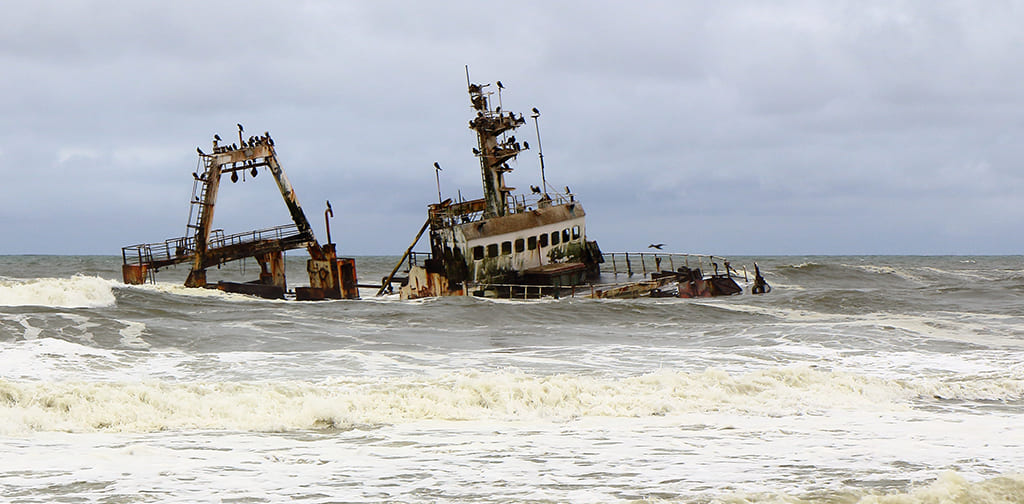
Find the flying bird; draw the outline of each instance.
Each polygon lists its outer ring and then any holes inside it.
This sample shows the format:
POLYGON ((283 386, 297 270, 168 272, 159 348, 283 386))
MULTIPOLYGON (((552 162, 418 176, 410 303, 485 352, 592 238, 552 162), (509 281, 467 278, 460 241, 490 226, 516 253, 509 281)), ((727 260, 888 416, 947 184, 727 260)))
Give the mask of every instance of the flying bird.
POLYGON ((652 248, 656 249, 661 250, 665 244, 664 243, 660 243, 658 244, 650 244, 648 247, 648 248, 652 248))

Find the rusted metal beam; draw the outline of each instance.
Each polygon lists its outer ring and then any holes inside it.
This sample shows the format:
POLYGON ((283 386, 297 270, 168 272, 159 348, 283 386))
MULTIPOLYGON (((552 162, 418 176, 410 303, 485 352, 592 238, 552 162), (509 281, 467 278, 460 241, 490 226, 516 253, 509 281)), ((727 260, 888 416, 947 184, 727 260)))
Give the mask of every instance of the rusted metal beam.
POLYGON ((376 294, 376 296, 381 296, 390 284, 392 280, 404 261, 408 257, 431 222, 429 217, 418 232, 410 245, 406 250, 390 274, 383 280, 380 288, 376 294))

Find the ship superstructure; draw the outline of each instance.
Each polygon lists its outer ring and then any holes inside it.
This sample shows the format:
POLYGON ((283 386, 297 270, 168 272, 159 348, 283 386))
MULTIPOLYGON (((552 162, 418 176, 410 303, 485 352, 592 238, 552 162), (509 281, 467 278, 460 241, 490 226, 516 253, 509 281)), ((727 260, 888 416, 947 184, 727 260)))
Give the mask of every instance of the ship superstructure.
MULTIPOLYGON (((513 171, 511 164, 522 151, 529 149, 529 142, 516 139, 515 131, 526 123, 523 115, 504 110, 491 101, 490 84, 468 83, 471 106, 475 114, 468 127, 476 133, 477 145, 472 151, 480 163, 483 198, 461 201, 444 200, 429 206, 424 230, 429 228, 430 258, 410 268, 408 281, 401 291, 403 298, 465 294, 468 288, 481 289, 491 285, 510 284, 565 286, 580 284, 598 274, 601 252, 596 242, 587 239, 584 207, 568 188, 557 192, 548 187, 544 175, 541 186, 532 186, 531 195, 513 195, 515 188, 507 185, 505 175, 513 171)), ((497 93, 504 88, 498 81, 497 93)), ((534 120, 540 114, 534 107, 534 120)))

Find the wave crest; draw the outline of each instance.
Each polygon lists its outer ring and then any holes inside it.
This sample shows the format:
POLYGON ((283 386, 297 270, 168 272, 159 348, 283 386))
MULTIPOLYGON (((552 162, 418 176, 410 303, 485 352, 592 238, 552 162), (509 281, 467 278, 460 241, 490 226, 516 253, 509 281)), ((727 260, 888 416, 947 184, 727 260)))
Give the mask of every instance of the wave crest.
MULTIPOLYGON (((189 429, 213 429, 255 431, 285 431, 412 422, 424 420, 534 420, 555 421, 592 416, 630 417, 678 415, 718 411, 767 416, 821 414, 836 410, 899 411, 909 409, 912 401, 935 392, 934 383, 909 384, 898 381, 808 368, 775 368, 735 376, 714 368, 698 374, 666 370, 627 378, 572 375, 535 376, 516 372, 459 372, 439 376, 369 379, 337 379, 323 383, 295 382, 225 382, 201 383, 150 382, 130 383, 92 382, 16 382, 0 380, 0 424, 15 431, 111 431, 144 432, 189 429)), ((965 388, 978 387, 977 393, 991 396, 993 385, 984 383, 961 386, 961 397, 973 394, 965 388)), ((1003 390, 1003 394, 1021 394, 1018 384, 1003 390)))
POLYGON ((95 308, 112 306, 117 302, 113 293, 114 282, 99 277, 76 275, 68 278, 0 279, 0 306, 40 306, 62 308, 95 308))

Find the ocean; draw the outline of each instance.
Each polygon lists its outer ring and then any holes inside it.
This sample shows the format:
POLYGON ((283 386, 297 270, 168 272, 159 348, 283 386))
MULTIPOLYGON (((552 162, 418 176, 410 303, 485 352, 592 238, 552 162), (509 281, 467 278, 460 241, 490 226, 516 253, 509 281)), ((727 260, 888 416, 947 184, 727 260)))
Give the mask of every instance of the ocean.
MULTIPOLYGON (((403 301, 364 290, 363 300, 298 303, 183 288, 186 267, 161 272, 157 284, 126 286, 120 282, 120 257, 1 256, 0 266, 0 501, 22 503, 261 502, 556 503, 1024 503, 1024 257, 770 257, 758 261, 773 292, 713 299, 545 300, 515 301, 464 297, 403 301)), ((356 262, 361 283, 378 282, 393 266, 396 257, 361 257, 356 262)), ((259 269, 252 264, 211 270, 211 279, 250 279, 259 269)), ((287 262, 292 286, 305 283, 301 253, 287 262)))

